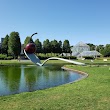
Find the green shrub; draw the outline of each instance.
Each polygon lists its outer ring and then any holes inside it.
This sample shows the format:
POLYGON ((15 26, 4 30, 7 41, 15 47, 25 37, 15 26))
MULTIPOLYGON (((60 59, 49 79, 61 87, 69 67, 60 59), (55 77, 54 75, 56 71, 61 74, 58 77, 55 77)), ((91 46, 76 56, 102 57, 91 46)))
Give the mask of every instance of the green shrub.
POLYGON ((6 60, 10 60, 14 58, 12 56, 8 56, 6 59, 6 60))
POLYGON ((75 59, 76 61, 77 57, 73 56, 60 56, 60 58, 69 59, 75 59))
POLYGON ((8 56, 4 54, 0 54, 0 60, 10 60, 14 58, 11 56, 6 57, 8 56))
POLYGON ((0 60, 4 60, 7 56, 8 55, 0 54, 0 60))
POLYGON ((89 59, 94 59, 94 57, 92 56, 86 56, 82 58, 89 59))
POLYGON ((41 60, 44 60, 49 58, 51 57, 45 56, 39 56, 37 57, 41 60))
POLYGON ((52 56, 50 54, 48 55, 38 54, 40 55, 36 55, 38 56, 40 60, 44 60, 50 58, 50 57, 54 57, 58 57, 66 59, 77 59, 77 57, 73 56, 62 56, 54 55, 56 56, 52 55, 52 56))

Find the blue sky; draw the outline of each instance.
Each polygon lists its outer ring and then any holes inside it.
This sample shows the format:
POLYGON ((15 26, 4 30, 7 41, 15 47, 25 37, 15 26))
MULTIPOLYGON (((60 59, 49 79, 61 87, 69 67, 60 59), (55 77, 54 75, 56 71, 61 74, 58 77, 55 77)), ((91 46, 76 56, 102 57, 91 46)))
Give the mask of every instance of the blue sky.
POLYGON ((92 43, 96 45, 103 44, 103 45, 108 44, 110 44, 110 0, 0 0, 0 38, 6 36, 6 34, 10 34, 13 31, 19 32, 22 44, 27 36, 31 36, 33 33, 38 32, 38 35, 33 36, 34 40, 38 38, 41 42, 45 40, 45 39, 54 40, 54 39, 63 41, 67 38, 69 40, 71 45, 75 45, 77 43, 81 41, 87 43, 92 43))

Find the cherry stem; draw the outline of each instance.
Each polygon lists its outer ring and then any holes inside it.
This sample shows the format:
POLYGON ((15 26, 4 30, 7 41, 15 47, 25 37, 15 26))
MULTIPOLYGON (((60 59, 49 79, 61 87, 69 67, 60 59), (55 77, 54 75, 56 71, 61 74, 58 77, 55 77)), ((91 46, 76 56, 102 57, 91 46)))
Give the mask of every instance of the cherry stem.
POLYGON ((31 39, 32 37, 33 36, 38 33, 35 33, 31 35, 31 39))

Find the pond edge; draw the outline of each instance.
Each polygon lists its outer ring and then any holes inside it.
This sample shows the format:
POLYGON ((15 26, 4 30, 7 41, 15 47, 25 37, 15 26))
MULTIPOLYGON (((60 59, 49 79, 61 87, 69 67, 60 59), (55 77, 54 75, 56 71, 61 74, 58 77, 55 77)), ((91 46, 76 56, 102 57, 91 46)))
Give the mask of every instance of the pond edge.
POLYGON ((60 68, 67 71, 71 71, 76 72, 79 74, 84 74, 84 76, 74 81, 68 83, 70 83, 70 84, 81 80, 87 78, 89 75, 85 72, 74 69, 65 67, 66 66, 64 66, 60 68))

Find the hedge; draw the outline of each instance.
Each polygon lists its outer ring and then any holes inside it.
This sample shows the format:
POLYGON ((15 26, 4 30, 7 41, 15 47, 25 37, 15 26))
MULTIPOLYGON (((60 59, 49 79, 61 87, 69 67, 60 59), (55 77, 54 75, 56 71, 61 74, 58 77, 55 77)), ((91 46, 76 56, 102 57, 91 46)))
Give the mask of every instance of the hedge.
POLYGON ((0 60, 10 60, 14 58, 11 56, 6 57, 8 56, 4 54, 0 54, 0 60))

